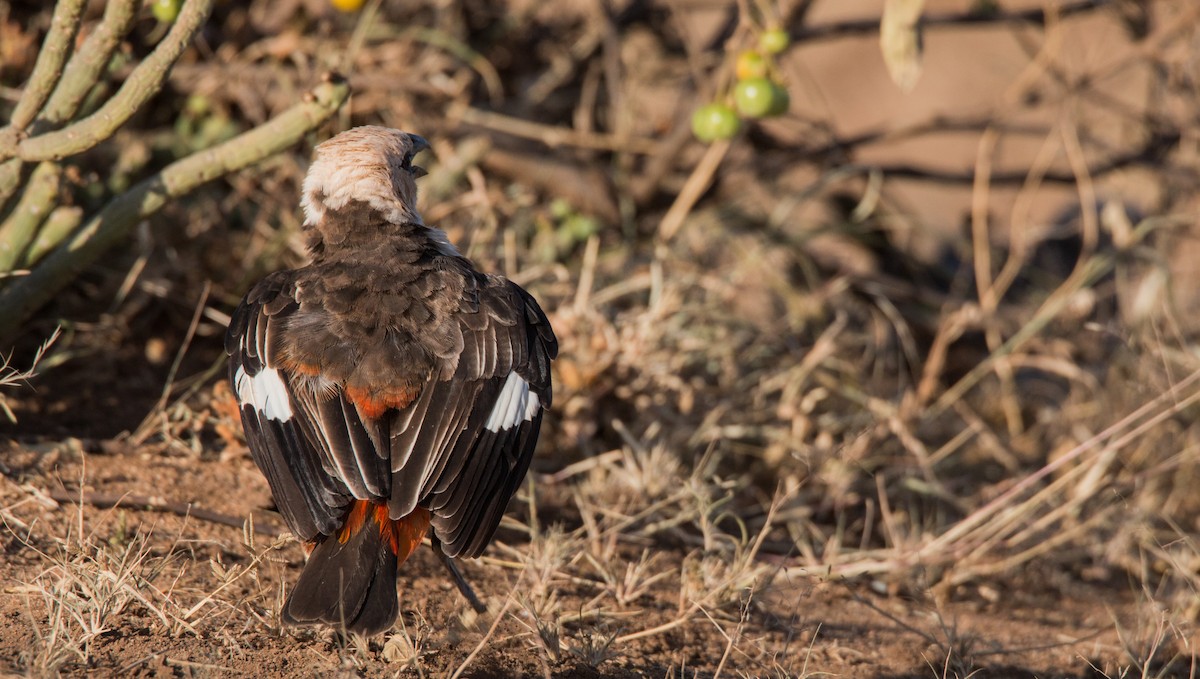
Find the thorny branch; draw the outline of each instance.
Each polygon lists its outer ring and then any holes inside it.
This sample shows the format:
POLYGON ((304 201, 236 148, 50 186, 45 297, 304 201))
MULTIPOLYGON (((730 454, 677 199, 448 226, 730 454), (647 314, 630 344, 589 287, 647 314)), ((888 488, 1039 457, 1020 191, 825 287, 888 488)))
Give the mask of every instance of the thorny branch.
POLYGON ((13 149, 0 147, 0 157, 15 155, 25 161, 55 160, 81 152, 108 138, 152 96, 158 92, 171 67, 180 56, 211 11, 213 0, 190 0, 184 6, 179 16, 166 36, 150 55, 137 67, 115 95, 93 114, 61 130, 26 138, 13 149))
POLYGON ((30 273, 0 292, 0 337, 11 337, 26 317, 47 301, 72 280, 73 276, 91 264, 110 246, 126 236, 136 223, 161 209, 170 200, 182 196, 203 183, 254 164, 295 144, 308 132, 332 116, 349 95, 349 85, 338 77, 313 89, 310 99, 289 109, 267 123, 215 147, 192 155, 173 163, 116 198, 30 273))
POLYGON ((8 128, 0 132, 0 140, 9 141, 26 128, 50 95, 62 75, 62 70, 79 27, 81 15, 86 3, 82 0, 64 0, 57 4, 49 33, 39 55, 30 79, 30 84, 24 91, 13 113, 8 128))

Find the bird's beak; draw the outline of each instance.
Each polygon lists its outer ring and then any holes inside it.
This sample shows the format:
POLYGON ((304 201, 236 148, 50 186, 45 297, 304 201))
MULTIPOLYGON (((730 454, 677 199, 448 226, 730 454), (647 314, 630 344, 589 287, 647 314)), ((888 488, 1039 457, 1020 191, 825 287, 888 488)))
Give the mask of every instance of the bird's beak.
POLYGON ((424 150, 427 150, 431 148, 429 142, 421 136, 411 133, 408 135, 413 151, 414 155, 424 150))
MULTIPOLYGON (((408 136, 413 149, 414 155, 423 151, 431 149, 431 147, 428 141, 419 135, 409 133, 408 136)), ((411 169, 414 179, 428 175, 428 171, 421 167, 412 164, 411 169)))

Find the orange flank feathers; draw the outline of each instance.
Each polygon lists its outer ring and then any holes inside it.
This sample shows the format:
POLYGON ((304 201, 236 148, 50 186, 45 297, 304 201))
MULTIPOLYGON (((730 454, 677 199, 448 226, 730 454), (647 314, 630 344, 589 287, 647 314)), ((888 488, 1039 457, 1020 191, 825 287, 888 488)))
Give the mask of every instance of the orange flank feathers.
POLYGON ((285 368, 295 373, 310 377, 314 377, 320 374, 320 369, 317 365, 288 360, 285 363, 285 368))
POLYGON ((361 416, 368 418, 377 418, 389 409, 401 409, 409 405, 416 397, 419 391, 404 387, 376 389, 347 386, 344 391, 347 399, 356 406, 361 416))
MULTIPOLYGON (((412 403, 417 397, 419 389, 403 385, 368 386, 346 385, 344 389, 345 397, 355 406, 362 417, 371 419, 378 418, 390 409, 402 409, 412 403)), ((322 373, 321 366, 285 358, 284 367, 295 374, 307 377, 319 377, 322 373)))
POLYGON ((397 557, 397 566, 402 565, 411 553, 415 551, 427 533, 430 522, 430 515, 426 509, 418 507, 407 516, 394 520, 390 519, 386 505, 357 499, 337 535, 338 542, 344 544, 369 522, 375 524, 392 551, 397 557))

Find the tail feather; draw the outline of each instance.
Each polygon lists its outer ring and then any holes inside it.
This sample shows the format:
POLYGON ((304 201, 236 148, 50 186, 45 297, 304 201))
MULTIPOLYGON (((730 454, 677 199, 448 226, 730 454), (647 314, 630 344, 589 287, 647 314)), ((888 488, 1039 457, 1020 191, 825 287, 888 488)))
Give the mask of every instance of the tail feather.
POLYGON ((358 500, 348 512, 338 533, 323 539, 314 548, 282 611, 282 619, 288 625, 305 625, 322 623, 369 636, 383 632, 392 626, 398 614, 396 585, 398 568, 422 540, 428 525, 428 515, 423 508, 399 520, 388 519, 386 506, 358 500))

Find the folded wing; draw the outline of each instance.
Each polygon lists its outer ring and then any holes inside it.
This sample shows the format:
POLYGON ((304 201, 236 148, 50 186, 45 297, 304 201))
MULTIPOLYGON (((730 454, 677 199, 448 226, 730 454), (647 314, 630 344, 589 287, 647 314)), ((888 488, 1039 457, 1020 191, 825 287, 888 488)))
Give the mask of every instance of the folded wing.
POLYGON ((303 540, 311 540, 322 534, 332 534, 337 528, 352 495, 342 479, 328 470, 322 459, 319 440, 309 419, 304 414, 295 379, 283 368, 278 352, 280 334, 284 331, 285 321, 297 308, 291 271, 273 274, 254 287, 233 314, 226 340, 226 349, 230 356, 229 369, 252 457, 267 479, 278 507, 293 533, 303 540))

